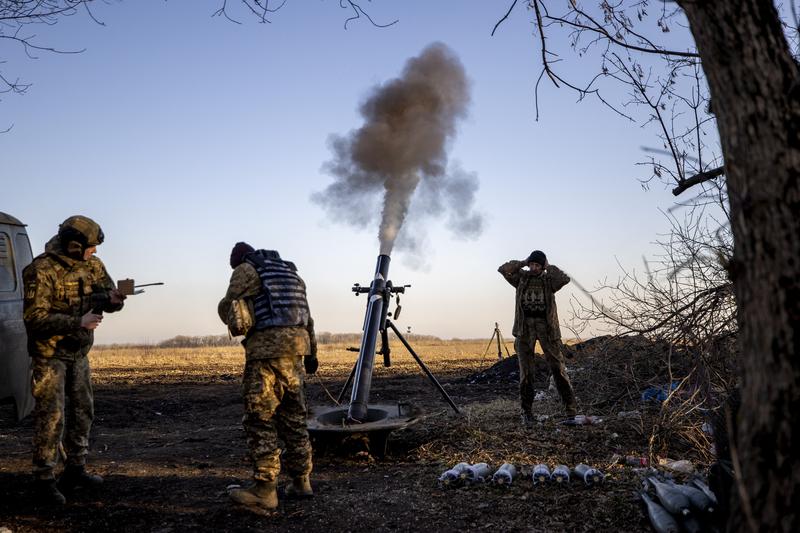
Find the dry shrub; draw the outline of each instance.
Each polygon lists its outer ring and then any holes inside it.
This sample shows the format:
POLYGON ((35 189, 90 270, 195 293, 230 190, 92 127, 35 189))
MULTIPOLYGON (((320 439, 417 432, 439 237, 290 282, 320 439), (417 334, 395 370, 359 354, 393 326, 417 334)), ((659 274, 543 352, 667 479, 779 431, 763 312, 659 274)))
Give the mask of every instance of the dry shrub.
POLYGON ((670 399, 663 404, 654 420, 648 443, 648 449, 651 460, 658 457, 667 457, 685 459, 691 459, 707 464, 715 460, 712 440, 707 432, 703 428, 707 422, 707 418, 698 408, 697 398, 692 397, 684 400, 670 399))
MULTIPOLYGON (((610 336, 599 337, 564 347, 564 352, 573 358, 567 365, 583 413, 613 418, 621 411, 639 411, 640 415, 636 420, 643 442, 647 442, 651 459, 657 457, 690 458, 706 464, 714 459, 710 434, 702 429, 709 415, 727 396, 727 381, 735 356, 732 342, 720 343, 715 352, 709 351, 698 354, 697 347, 679 347, 662 340, 652 340, 642 335, 616 337, 610 336), (667 401, 642 401, 642 393, 648 389, 664 391, 667 401), (670 384, 676 385, 670 392, 670 384)), ((515 361, 502 360, 490 368, 467 377, 467 383, 515 383, 519 380, 515 361)))

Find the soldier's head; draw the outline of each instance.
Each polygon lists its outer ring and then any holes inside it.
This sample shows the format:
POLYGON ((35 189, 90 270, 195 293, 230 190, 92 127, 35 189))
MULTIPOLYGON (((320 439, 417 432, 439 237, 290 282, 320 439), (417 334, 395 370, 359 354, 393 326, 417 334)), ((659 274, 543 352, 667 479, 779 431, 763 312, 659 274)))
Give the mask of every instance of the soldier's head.
POLYGON ((70 258, 81 260, 88 260, 95 252, 97 246, 103 243, 104 239, 104 234, 101 228, 96 222, 89 218, 81 215, 77 215, 67 218, 59 227, 58 236, 63 249, 70 258))
POLYGON ((539 250, 535 250, 527 257, 526 262, 531 272, 535 275, 541 274, 547 264, 547 259, 545 253, 539 250))
POLYGON ((244 242, 237 242, 233 248, 231 252, 230 259, 230 263, 231 267, 235 269, 238 266, 243 262, 246 255, 255 251, 253 247, 248 244, 244 242))

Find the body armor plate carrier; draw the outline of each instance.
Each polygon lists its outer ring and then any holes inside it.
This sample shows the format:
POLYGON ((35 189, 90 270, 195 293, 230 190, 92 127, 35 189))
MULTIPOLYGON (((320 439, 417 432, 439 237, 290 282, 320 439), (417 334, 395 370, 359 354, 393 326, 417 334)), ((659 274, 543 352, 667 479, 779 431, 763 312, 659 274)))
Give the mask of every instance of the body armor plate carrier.
POLYGON ((297 326, 306 327, 309 322, 309 307, 307 301, 305 284, 298 274, 294 264, 281 259, 277 251, 267 250, 258 250, 247 255, 245 261, 254 266, 262 282, 262 291, 253 298, 255 329, 262 330, 271 327, 288 327, 297 326))

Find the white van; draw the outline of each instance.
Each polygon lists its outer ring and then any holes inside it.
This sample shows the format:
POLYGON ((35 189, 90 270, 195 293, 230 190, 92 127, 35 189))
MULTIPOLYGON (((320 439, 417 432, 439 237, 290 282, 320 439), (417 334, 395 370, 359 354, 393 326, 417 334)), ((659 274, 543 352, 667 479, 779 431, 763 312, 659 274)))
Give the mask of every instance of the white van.
POLYGON ((31 392, 30 361, 27 351, 27 337, 23 320, 23 288, 22 271, 32 260, 32 252, 28 236, 24 224, 13 216, 0 212, 0 402, 10 401, 14 403, 17 419, 20 420, 29 414, 33 408, 34 402, 31 392))

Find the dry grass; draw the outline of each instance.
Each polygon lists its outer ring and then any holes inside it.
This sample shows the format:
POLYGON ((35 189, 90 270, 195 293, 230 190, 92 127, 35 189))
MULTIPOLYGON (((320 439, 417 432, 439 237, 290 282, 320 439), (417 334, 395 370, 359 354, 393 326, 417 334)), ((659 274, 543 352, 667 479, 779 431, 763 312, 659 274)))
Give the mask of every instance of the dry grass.
MULTIPOLYGON (((190 369, 200 367, 207 370, 213 366, 230 367, 243 367, 244 351, 240 346, 197 348, 162 348, 154 346, 141 346, 139 347, 119 347, 94 349, 89 356, 93 369, 102 370, 141 368, 154 368, 161 369, 165 367, 190 369)), ((438 367, 479 365, 489 366, 496 361, 495 345, 485 354, 488 339, 470 340, 429 341, 412 343, 412 347, 423 360, 430 365, 438 367)), ((347 349, 354 346, 348 343, 320 344, 318 353, 322 370, 336 371, 345 368, 349 371, 355 361, 357 354, 347 349)), ((393 339, 390 345, 392 356, 392 366, 401 369, 408 367, 416 367, 414 360, 399 341, 393 339)), ((509 350, 513 354, 513 343, 507 343, 509 350)), ((381 361, 382 356, 376 355, 377 360, 381 361)))
POLYGON ((128 368, 135 366, 141 366, 145 367, 167 365, 182 367, 190 367, 200 365, 232 364, 242 358, 243 350, 237 347, 187 348, 162 348, 151 346, 133 347, 93 350, 90 354, 90 361, 94 369, 128 368))
POLYGON ((243 351, 236 347, 192 348, 173 348, 137 347, 96 350, 91 352, 89 357, 93 370, 94 380, 99 383, 119 383, 132 384, 138 382, 150 383, 159 381, 167 383, 189 379, 199 380, 234 374, 240 374, 243 367, 243 351))
MULTIPOLYGON (((244 364, 244 348, 237 346, 197 348, 164 348, 153 346, 133 347, 101 347, 90 352, 90 360, 97 383, 116 381, 131 383, 137 380, 148 382, 194 379, 198 380, 228 378, 241 375, 244 364)), ((439 374, 470 372, 489 367, 497 361, 495 343, 485 355, 488 339, 473 340, 425 341, 412 342, 412 347, 433 372, 439 374)), ((357 353, 347 349, 353 347, 352 343, 319 344, 320 367, 317 380, 345 379, 356 361, 357 353)), ((382 368, 382 355, 376 355, 376 367, 381 367, 379 372, 400 375, 419 372, 418 366, 412 357, 397 339, 390 341, 392 365, 389 369, 382 368)), ((513 353, 513 345, 508 343, 509 352, 513 353)))

